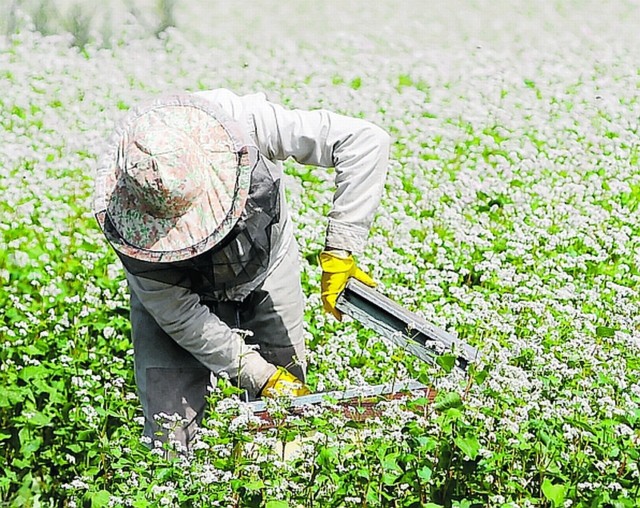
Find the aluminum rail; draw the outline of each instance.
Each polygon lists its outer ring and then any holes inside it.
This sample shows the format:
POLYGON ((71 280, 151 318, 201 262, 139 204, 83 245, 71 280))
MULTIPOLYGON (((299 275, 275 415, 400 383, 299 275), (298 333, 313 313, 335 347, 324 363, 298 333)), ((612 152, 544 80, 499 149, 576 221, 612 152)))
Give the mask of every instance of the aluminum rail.
POLYGON ((352 278, 348 283, 345 289, 338 298, 336 306, 339 311, 352 317, 366 327, 371 329, 427 363, 434 364, 438 356, 444 353, 451 353, 457 356, 456 367, 465 370, 469 364, 479 358, 478 350, 434 325, 418 315, 404 308, 378 291, 352 278))
MULTIPOLYGON (((357 403, 359 400, 392 394, 405 393, 413 393, 421 391, 431 393, 429 388, 425 385, 416 381, 398 381, 380 385, 364 386, 342 390, 338 390, 325 392, 319 392, 293 398, 287 408, 289 410, 294 410, 307 406, 320 404, 325 402, 332 403, 357 403)), ((268 411, 268 404, 263 400, 257 400, 248 403, 254 413, 263 413, 268 411)))
MULTIPOLYGON (((449 352, 457 356, 456 367, 465 370, 468 365, 479 357, 477 349, 404 308, 379 292, 352 278, 337 300, 337 310, 350 316, 420 359, 430 364, 434 364, 440 355, 449 352)), ((402 393, 424 393, 432 400, 436 392, 427 386, 416 381, 398 381, 393 383, 326 392, 320 392, 293 398, 287 407, 294 412, 306 406, 319 404, 325 402, 334 402, 347 408, 369 398, 395 396, 402 393)), ((254 414, 268 416, 268 405, 262 400, 248 402, 254 414)))

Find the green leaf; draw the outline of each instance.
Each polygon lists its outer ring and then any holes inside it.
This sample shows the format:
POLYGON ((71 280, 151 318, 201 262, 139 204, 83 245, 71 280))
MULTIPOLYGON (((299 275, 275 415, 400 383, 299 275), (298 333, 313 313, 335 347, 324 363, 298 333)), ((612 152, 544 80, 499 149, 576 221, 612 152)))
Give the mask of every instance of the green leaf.
POLYGON ((265 484, 262 480, 256 479, 258 480, 255 480, 244 482, 244 487, 249 491, 257 491, 263 488, 264 488, 265 484))
POLYGON ((108 505, 111 496, 109 492, 104 490, 100 490, 91 496, 91 508, 100 508, 108 505))
POLYGON ((160 468, 157 473, 157 477, 160 481, 165 482, 171 479, 174 474, 174 469, 171 467, 167 467, 163 468, 160 468))
POLYGON ((27 344, 29 345, 25 346, 24 351, 30 356, 41 356, 43 355, 45 351, 43 351, 34 344, 27 344))
POLYGON ((326 447, 321 449, 316 459, 316 461, 319 465, 323 467, 327 467, 331 465, 337 458, 338 454, 338 447, 326 447))
POLYGON ((18 377, 23 380, 28 382, 35 378, 43 376, 43 368, 40 366, 36 366, 30 365, 22 368, 18 374, 18 377))
POLYGON ((364 468, 361 468, 357 470, 356 474, 357 476, 362 478, 369 479, 370 477, 370 473, 368 469, 364 468))
POLYGON ((612 508, 633 508, 637 507, 637 505, 635 501, 631 499, 617 499, 619 500, 614 500, 610 503, 612 503, 612 508))
POLYGON ((378 504, 379 498, 379 496, 376 489, 373 484, 369 484, 367 488, 366 497, 366 499, 367 503, 374 506, 378 504))
POLYGON ((455 366, 456 356, 449 354, 443 354, 436 359, 436 363, 447 373, 450 373, 455 366))
POLYGON ((20 442, 20 450, 24 457, 28 458, 34 454, 38 450, 42 444, 42 438, 38 436, 33 437, 27 428, 23 427, 18 433, 20 442))
POLYGON ((544 495, 547 500, 551 501, 554 507, 559 507, 563 505, 565 497, 566 485, 553 484, 548 478, 543 481, 542 487, 542 491, 544 495))
POLYGON ((417 470, 417 473, 418 477, 426 482, 428 482, 432 476, 433 471, 432 470, 432 469, 425 465, 421 468, 417 470))
POLYGON ((38 412, 29 418, 29 423, 37 427, 41 427, 49 425, 51 422, 51 418, 46 416, 43 414, 38 412))
POLYGON ((12 462, 12 466, 19 469, 26 469, 30 468, 31 464, 31 462, 30 461, 18 458, 14 458, 12 462))
POLYGON ((481 370, 476 372, 475 372, 473 376, 476 382, 476 383, 481 384, 485 381, 488 376, 489 372, 487 367, 481 370))
POLYGON ((437 446, 437 440, 432 437, 424 436, 418 436, 416 439, 419 444, 420 450, 427 452, 434 450, 437 446))
POLYGON ((459 409, 455 408, 448 408, 444 413, 446 417, 450 422, 452 421, 456 421, 462 419, 463 413, 459 409))
POLYGON ((400 476, 401 475, 389 472, 384 472, 382 475, 381 479, 383 484, 389 486, 394 485, 397 481, 397 480, 400 476))
POLYGON ((413 82, 410 76, 403 74, 401 74, 398 79, 398 86, 401 87, 405 87, 412 86, 413 82))
POLYGON ((471 436, 463 438, 457 437, 454 441, 457 447, 467 456, 471 458, 471 460, 475 460, 478 454, 480 448, 480 444, 476 436, 471 436))
POLYGON ((273 501, 268 501, 265 506, 265 508, 289 508, 290 504, 286 501, 278 500, 271 500, 273 501))
POLYGON ((438 411, 444 411, 448 409, 462 407, 462 401, 461 397, 458 393, 454 392, 450 392, 448 393, 439 393, 436 399, 434 407, 438 411))
POLYGON ((382 462, 382 466, 383 470, 388 471, 401 471, 400 467, 398 466, 397 461, 398 453, 390 453, 383 458, 382 462))
POLYGON ((596 329, 596 335, 599 337, 607 338, 612 337, 616 336, 615 335, 616 330, 610 327, 598 326, 596 329))

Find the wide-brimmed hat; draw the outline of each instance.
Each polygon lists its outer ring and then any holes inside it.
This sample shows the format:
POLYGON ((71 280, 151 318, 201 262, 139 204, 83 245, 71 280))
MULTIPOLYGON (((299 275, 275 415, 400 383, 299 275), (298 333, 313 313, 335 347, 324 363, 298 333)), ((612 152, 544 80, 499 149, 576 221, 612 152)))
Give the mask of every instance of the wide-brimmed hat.
POLYGON ((109 150, 98 170, 95 190, 94 213, 108 241, 118 252, 135 259, 154 262, 175 262, 198 255, 219 243, 231 230, 238 220, 245 206, 251 181, 251 170, 255 160, 255 153, 240 126, 207 100, 193 95, 184 94, 164 97, 143 105, 129 112, 116 131, 109 150))

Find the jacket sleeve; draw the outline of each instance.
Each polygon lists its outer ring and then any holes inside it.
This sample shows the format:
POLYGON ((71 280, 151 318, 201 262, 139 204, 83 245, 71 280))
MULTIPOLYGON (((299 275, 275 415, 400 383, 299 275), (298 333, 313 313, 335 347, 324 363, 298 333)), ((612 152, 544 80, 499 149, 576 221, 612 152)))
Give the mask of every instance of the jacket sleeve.
POLYGON ((326 246, 358 253, 364 249, 368 233, 383 192, 388 163, 390 140, 389 136, 384 130, 364 120, 341 115, 324 110, 303 111, 299 110, 289 110, 266 100, 262 93, 246 97, 246 111, 251 115, 256 141, 261 152, 273 159, 282 160, 292 157, 299 163, 324 167, 335 167, 335 192, 329 218, 326 239, 326 246))
POLYGON ((262 358, 258 352, 248 347, 241 336, 223 322, 205 306, 201 304, 198 295, 185 288, 175 286, 133 275, 125 269, 125 273, 130 287, 150 315, 156 320, 160 327, 182 347, 188 351, 205 366, 216 374, 227 373, 231 379, 239 377, 241 386, 249 391, 252 395, 257 393, 275 371, 275 367, 262 358))

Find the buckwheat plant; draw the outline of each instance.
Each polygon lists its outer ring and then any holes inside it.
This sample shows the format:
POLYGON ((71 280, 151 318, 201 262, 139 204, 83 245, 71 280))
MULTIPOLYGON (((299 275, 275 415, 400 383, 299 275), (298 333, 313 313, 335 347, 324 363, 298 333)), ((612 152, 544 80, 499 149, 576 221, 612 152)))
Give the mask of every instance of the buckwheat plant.
POLYGON ((632 507, 640 505, 640 301, 638 91, 640 80, 637 2, 545 2, 507 1, 393 2, 258 2, 250 6, 226 1, 204 8, 174 4, 172 24, 155 36, 142 24, 148 4, 115 1, 103 7, 76 1, 89 28, 80 48, 72 33, 39 34, 25 2, 12 2, 7 36, 0 39, 0 343, 0 498, 5 506, 382 507, 632 507), (434 400, 415 392, 395 401, 380 399, 365 419, 365 399, 348 414, 334 399, 293 412, 284 399, 272 402, 269 423, 257 418, 224 378, 211 390, 209 411, 196 442, 186 451, 141 440, 142 420, 134 385, 126 283, 116 257, 105 243, 90 212, 93 176, 115 122, 134 104, 160 93, 228 87, 241 94, 262 91, 272 100, 292 108, 324 108, 373 121, 393 135, 392 155, 383 200, 359 265, 374 276, 381 292, 478 348, 482 355, 463 375, 453 369, 450 355, 428 366, 347 317, 339 323, 321 312, 317 261, 333 193, 334 171, 285 162, 287 195, 302 256, 309 385, 320 392, 417 378, 435 391, 434 400))

